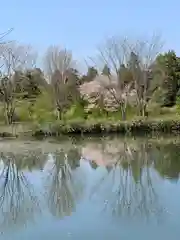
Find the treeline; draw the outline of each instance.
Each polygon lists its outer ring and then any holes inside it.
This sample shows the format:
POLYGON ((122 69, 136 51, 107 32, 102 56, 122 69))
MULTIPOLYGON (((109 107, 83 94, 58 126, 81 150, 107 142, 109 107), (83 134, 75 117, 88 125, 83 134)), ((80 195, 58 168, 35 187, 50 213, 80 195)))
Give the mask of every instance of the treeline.
POLYGON ((44 64, 42 69, 36 67, 36 62, 37 54, 30 46, 22 46, 15 42, 6 42, 2 41, 0 45, 1 78, 0 85, 0 119, 9 124, 19 121, 53 121, 78 117, 86 119, 93 115, 96 111, 95 117, 108 117, 113 115, 124 121, 128 118, 129 111, 133 111, 133 116, 140 116, 144 117, 150 115, 149 106, 155 104, 160 108, 167 107, 172 107, 177 103, 179 94, 180 84, 180 59, 173 50, 163 53, 160 52, 160 44, 158 38, 152 38, 151 41, 141 41, 139 40, 132 42, 126 39, 118 38, 113 37, 107 40, 103 46, 98 49, 98 53, 89 65, 87 73, 83 75, 77 68, 76 62, 73 58, 71 51, 56 46, 52 46, 48 48, 43 59, 44 64), (116 111, 107 108, 107 103, 111 97, 112 100, 112 106, 117 105, 116 111), (93 107, 90 108, 91 103, 90 98, 95 98, 93 107), (100 87, 90 90, 98 83, 100 87))

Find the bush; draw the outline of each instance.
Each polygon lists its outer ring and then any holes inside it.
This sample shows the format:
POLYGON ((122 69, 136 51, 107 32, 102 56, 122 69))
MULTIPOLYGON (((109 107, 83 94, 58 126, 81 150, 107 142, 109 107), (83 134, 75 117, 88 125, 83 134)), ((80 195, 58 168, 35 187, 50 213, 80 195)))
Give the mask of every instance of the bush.
POLYGON ((81 118, 85 119, 87 114, 86 114, 82 105, 78 103, 77 103, 73 105, 72 105, 70 109, 68 109, 68 111, 64 114, 63 118, 66 119, 74 119, 81 118))
POLYGON ((25 100, 23 101, 19 101, 16 108, 16 115, 18 116, 19 120, 19 121, 26 122, 31 121, 30 110, 29 112, 31 105, 31 103, 29 101, 25 100))
POLYGON ((177 113, 180 114, 180 97, 178 96, 176 100, 176 105, 177 113))
POLYGON ((5 122, 6 121, 4 113, 4 108, 3 104, 0 104, 0 121, 5 122))
POLYGON ((55 121, 56 117, 54 113, 54 108, 52 100, 48 92, 44 91, 36 100, 33 105, 31 110, 32 112, 32 120, 36 122, 42 123, 55 121))
POLYGON ((145 120, 123 121, 101 120, 91 120, 75 119, 77 120, 66 121, 68 122, 61 121, 51 125, 51 126, 47 131, 42 128, 38 130, 41 134, 44 133, 44 135, 48 135, 75 134, 86 134, 88 133, 92 134, 97 133, 95 134, 104 133, 140 133, 161 132, 165 132, 167 133, 180 131, 180 120, 162 120, 154 121, 143 119, 145 120))

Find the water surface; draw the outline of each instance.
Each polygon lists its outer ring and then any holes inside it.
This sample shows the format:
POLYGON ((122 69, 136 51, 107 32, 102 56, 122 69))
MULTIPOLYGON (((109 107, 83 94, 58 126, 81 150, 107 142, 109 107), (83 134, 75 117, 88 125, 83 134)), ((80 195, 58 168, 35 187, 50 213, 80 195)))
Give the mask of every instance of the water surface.
POLYGON ((180 165, 180 141, 160 141, 144 138, 132 139, 112 138, 101 138, 74 140, 43 142, 33 142, 13 144, 8 142, 1 143, 0 168, 0 231, 2 240, 29 240, 68 239, 77 240, 90 239, 95 240, 106 239, 147 240, 152 239, 175 240, 180 238, 180 183, 179 179, 180 165))

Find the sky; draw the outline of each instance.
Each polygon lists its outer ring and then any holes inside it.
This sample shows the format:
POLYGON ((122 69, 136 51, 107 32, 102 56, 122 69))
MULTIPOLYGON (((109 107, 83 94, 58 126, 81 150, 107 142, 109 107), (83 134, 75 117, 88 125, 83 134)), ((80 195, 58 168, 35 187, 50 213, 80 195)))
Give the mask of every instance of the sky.
POLYGON ((50 45, 59 45, 72 50, 74 57, 79 61, 83 61, 88 56, 94 56, 97 46, 107 38, 115 35, 126 36, 144 37, 146 38, 154 33, 159 35, 160 34, 164 43, 164 50, 173 49, 180 55, 180 32, 178 28, 179 24, 179 17, 180 1, 176 0, 171 1, 167 0, 153 0, 149 1, 139 0, 54 0, 7 0, 5 1, 1 0, 1 12, 0 16, 1 20, 0 28, 0 32, 4 32, 11 28, 15 28, 7 38, 16 40, 24 44, 30 44, 38 51, 40 56, 45 52, 46 48, 50 45))

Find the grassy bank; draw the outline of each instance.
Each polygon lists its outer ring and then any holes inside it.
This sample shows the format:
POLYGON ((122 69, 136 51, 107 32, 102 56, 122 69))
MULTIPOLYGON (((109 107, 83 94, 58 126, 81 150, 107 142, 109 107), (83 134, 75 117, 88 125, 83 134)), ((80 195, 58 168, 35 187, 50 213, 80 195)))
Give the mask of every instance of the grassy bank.
POLYGON ((149 119, 140 119, 125 121, 121 121, 105 119, 95 120, 97 119, 85 120, 81 119, 65 121, 60 121, 51 123, 37 124, 32 123, 24 124, 16 124, 9 126, 0 125, 0 137, 15 137, 26 136, 30 137, 47 136, 55 136, 77 134, 77 135, 86 134, 108 134, 112 133, 129 134, 135 134, 168 133, 175 133, 180 134, 180 118, 176 118, 172 119, 173 118, 159 119, 153 119, 147 118, 149 119))
POLYGON ((51 124, 42 125, 34 126, 32 133, 33 136, 41 136, 39 135, 48 136, 54 136, 74 134, 100 134, 117 133, 126 134, 130 133, 134 134, 138 134, 157 133, 155 132, 164 133, 180 133, 180 119, 162 119, 164 120, 158 119, 143 119, 127 121, 122 121, 106 120, 108 119, 102 120, 97 120, 75 120, 58 122, 51 124))

